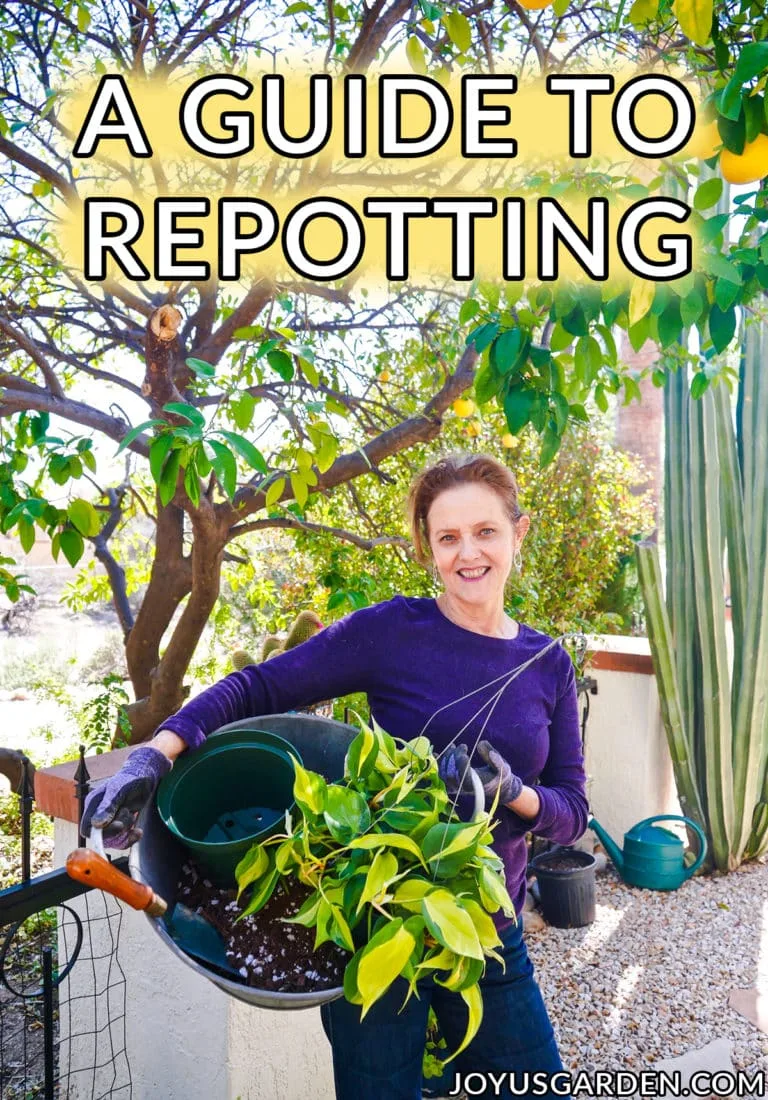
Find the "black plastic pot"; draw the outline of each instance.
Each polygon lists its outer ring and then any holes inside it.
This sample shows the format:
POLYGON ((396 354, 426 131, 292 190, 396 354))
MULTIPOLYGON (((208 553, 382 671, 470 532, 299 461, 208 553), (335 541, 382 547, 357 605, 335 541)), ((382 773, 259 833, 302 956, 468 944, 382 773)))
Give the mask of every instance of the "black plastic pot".
POLYGON ((568 928, 586 926, 595 920, 595 857, 589 853, 569 848, 560 848, 543 853, 532 860, 530 866, 537 879, 542 913, 546 922, 556 927, 568 928))

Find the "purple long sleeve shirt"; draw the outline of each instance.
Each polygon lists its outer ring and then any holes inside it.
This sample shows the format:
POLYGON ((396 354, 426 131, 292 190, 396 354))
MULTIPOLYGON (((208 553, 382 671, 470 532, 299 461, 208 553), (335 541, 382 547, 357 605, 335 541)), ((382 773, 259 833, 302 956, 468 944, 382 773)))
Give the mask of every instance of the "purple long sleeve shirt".
POLYGON ((585 832, 588 813, 574 671, 568 653, 556 644, 505 687, 494 707, 492 701, 503 680, 461 701, 460 697, 519 667, 550 645, 548 636, 521 623, 516 639, 491 637, 462 628, 445 617, 432 598, 398 597, 353 613, 322 630, 306 642, 266 662, 236 671, 197 696, 161 725, 175 732, 194 750, 211 732, 226 724, 260 714, 279 713, 354 692, 366 692, 373 717, 390 734, 406 741, 425 732, 438 753, 468 724, 458 740, 474 747, 489 709, 493 708, 482 736, 491 742, 527 786, 536 782, 541 808, 534 819, 524 819, 502 806, 493 846, 504 861, 507 887, 518 914, 522 911, 526 888, 526 831, 568 845, 585 832))

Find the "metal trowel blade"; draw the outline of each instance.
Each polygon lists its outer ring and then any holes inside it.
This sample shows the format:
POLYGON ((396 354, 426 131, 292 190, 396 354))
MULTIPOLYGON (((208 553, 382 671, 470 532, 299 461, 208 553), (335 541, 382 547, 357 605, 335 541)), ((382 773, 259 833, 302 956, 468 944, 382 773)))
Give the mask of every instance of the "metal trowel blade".
POLYGON ((178 902, 174 907, 167 927, 173 939, 184 952, 227 973, 240 976, 227 957, 224 941, 216 928, 201 914, 178 902))

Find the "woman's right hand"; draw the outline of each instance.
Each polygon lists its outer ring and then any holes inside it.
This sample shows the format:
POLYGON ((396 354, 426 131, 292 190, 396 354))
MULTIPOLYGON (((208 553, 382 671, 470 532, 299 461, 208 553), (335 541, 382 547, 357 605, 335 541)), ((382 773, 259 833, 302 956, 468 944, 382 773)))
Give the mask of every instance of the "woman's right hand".
POLYGON ((86 799, 80 827, 81 833, 89 837, 92 828, 102 829, 105 846, 117 849, 127 849, 141 837, 143 831, 136 824, 140 812, 152 796, 158 784, 171 767, 171 759, 163 752, 148 745, 139 747, 131 753, 123 767, 104 784, 89 793, 86 799))

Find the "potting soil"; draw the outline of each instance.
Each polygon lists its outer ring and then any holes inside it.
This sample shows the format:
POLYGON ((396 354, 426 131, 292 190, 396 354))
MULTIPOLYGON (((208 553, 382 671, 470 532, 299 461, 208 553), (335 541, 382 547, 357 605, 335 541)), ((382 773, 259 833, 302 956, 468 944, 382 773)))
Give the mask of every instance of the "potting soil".
POLYGON ((248 902, 249 892, 244 893, 239 904, 235 889, 220 888, 212 884, 191 860, 183 865, 177 893, 178 900, 200 913, 218 930, 224 941, 228 959, 246 985, 271 991, 292 993, 310 992, 341 986, 344 969, 351 956, 349 952, 328 941, 314 951, 315 929, 295 924, 286 924, 281 918, 294 916, 310 893, 309 889, 294 879, 281 878, 269 902, 258 912, 236 922, 248 902))

